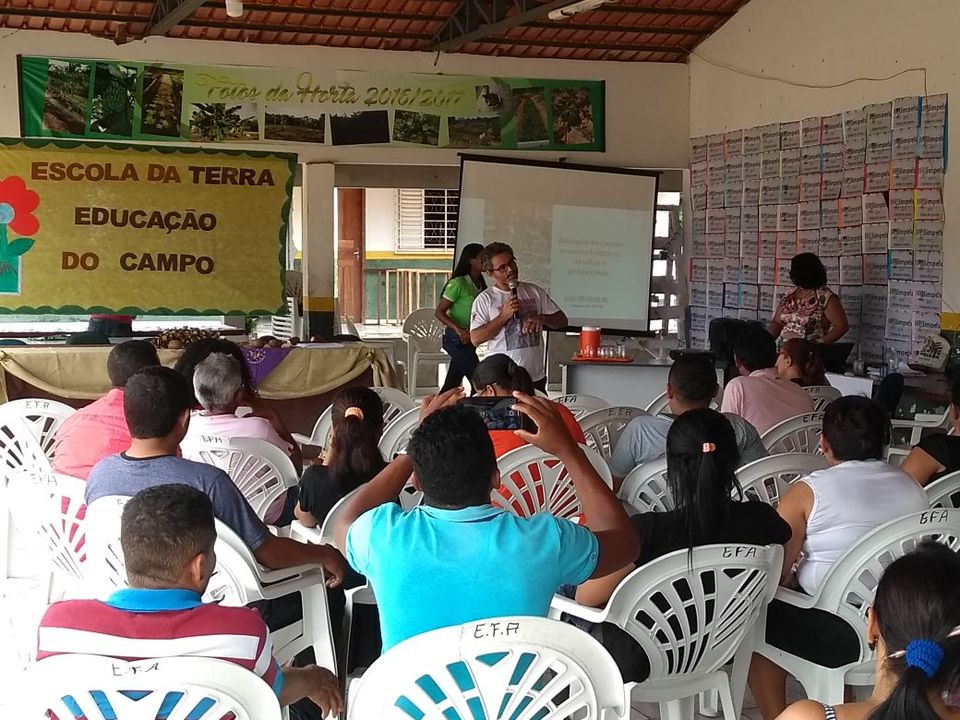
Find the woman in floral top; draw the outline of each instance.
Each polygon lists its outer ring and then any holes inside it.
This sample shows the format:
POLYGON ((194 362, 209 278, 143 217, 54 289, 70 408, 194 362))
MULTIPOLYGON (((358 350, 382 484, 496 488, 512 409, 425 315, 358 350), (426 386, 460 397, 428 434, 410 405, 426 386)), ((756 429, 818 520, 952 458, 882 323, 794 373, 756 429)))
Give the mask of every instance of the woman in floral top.
POLYGON ((801 253, 792 258, 789 276, 797 287, 783 298, 770 325, 770 333, 782 341, 797 337, 823 344, 836 342, 848 331, 849 324, 839 297, 826 287, 827 280, 824 265, 814 253, 801 253))

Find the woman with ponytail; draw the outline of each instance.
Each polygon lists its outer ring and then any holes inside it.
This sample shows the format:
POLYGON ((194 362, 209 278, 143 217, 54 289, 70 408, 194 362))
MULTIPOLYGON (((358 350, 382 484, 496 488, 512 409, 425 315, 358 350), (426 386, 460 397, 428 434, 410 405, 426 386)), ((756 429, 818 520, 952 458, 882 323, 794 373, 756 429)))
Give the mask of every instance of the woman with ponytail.
MULTIPOLYGON (((675 419, 667 434, 667 480, 676 509, 666 512, 646 512, 630 518, 640 539, 641 552, 635 562, 608 576, 586 582, 577 589, 576 599, 580 603, 598 607, 604 605, 620 581, 638 567, 673 551, 718 543, 740 543, 762 545, 786 543, 790 537, 790 528, 768 504, 758 501, 741 501, 742 494, 735 474, 740 458, 736 435, 730 422, 719 412, 705 408, 689 410, 675 419)), ((617 661, 625 680, 639 682, 646 678, 650 667, 633 640, 616 626, 605 624, 599 628, 600 639, 617 661)))
POLYGON ((328 513, 339 500, 380 472, 386 466, 378 447, 383 430, 383 406, 379 395, 369 388, 354 386, 339 391, 334 398, 332 408, 332 432, 329 445, 324 456, 304 471, 300 483, 299 498, 295 511, 296 518, 306 527, 315 527, 322 524, 328 513))
POLYGON ((776 363, 777 373, 781 379, 793 381, 803 387, 828 385, 825 375, 825 368, 816 344, 802 338, 792 338, 784 342, 780 349, 776 363))
MULTIPOLYGON (((776 509, 793 531, 784 555, 782 584, 814 596, 831 566, 864 536, 888 521, 930 508, 924 490, 905 472, 883 461, 885 447, 889 442, 890 424, 882 408, 873 399, 857 396, 844 396, 830 403, 824 413, 820 449, 830 466, 792 483, 776 509)), ((838 668, 857 659, 860 644, 849 624, 836 616, 774 600, 767 609, 766 644, 825 667, 838 668)), ((774 720, 786 708, 786 672, 768 658, 755 653, 750 670, 749 683, 763 720, 774 720)))
POLYGON ((781 714, 778 720, 960 720, 960 698, 956 694, 960 659, 960 555, 940 543, 928 542, 887 566, 877 588, 873 606, 868 614, 867 640, 876 650, 876 683, 871 697, 866 701, 833 706, 807 700, 796 703, 781 714))
MULTIPOLYGON (((535 392, 534 384, 528 372, 506 355, 497 354, 488 356, 478 364, 471 379, 476 396, 499 397, 513 397, 513 392, 518 391, 533 396, 535 392)), ((527 444, 511 430, 489 430, 497 459, 509 451, 527 444)), ((561 404, 554 403, 565 425, 576 442, 581 443, 587 442, 583 432, 570 410, 561 404)))

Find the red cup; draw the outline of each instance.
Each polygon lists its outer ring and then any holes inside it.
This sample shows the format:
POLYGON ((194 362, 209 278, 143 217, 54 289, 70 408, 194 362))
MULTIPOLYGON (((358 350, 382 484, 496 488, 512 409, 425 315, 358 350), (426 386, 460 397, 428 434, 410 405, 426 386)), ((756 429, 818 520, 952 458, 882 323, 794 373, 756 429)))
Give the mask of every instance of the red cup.
POLYGON ((601 343, 601 331, 599 327, 588 327, 584 326, 581 330, 580 335, 579 355, 586 357, 592 357, 596 355, 601 343))

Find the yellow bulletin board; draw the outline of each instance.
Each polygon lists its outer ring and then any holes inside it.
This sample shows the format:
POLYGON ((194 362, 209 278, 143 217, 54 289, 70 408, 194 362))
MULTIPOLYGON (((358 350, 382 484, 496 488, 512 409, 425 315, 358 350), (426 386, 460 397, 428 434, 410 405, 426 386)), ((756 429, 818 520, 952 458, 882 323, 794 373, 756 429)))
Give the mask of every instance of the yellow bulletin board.
POLYGON ((140 145, 114 145, 0 138, 0 313, 67 313, 110 312, 126 314, 274 314, 284 306, 284 258, 296 157, 291 154, 219 151, 140 145))

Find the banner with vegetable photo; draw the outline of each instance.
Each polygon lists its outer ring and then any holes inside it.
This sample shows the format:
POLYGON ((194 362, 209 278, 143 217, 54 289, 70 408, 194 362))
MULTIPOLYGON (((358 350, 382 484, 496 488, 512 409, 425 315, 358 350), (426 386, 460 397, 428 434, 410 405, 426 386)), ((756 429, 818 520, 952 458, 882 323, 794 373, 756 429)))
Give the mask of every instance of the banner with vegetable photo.
POLYGON ((604 86, 603 81, 510 78, 283 69, 234 66, 201 66, 20 56, 21 131, 24 137, 54 137, 210 143, 304 143, 328 145, 370 145, 539 150, 604 151, 604 86))
MULTIPOLYGON (((274 314, 284 306, 284 262, 296 156, 290 154, 114 144, 93 144, 56 140, 0 139, 0 313, 71 313, 106 312, 141 315, 200 314, 274 314)), ((125 121, 105 105, 100 119, 118 129, 125 121)))

